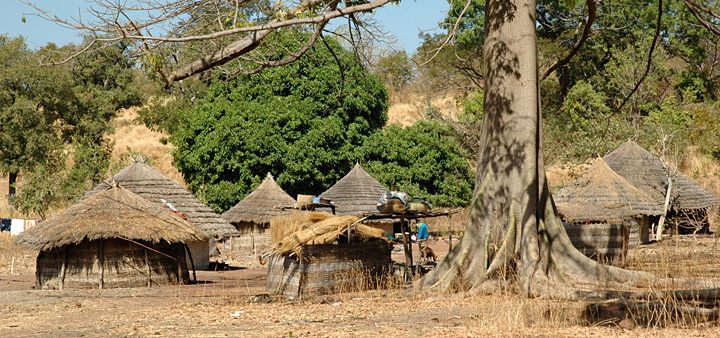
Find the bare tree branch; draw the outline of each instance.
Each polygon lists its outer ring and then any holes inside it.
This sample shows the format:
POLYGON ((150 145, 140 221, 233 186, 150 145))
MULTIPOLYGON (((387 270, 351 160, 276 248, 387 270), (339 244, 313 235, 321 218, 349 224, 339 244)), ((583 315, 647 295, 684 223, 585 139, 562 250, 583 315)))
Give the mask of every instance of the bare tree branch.
POLYGON ((589 36, 591 29, 591 27, 595 20, 596 14, 596 4, 594 0, 587 0, 588 10, 588 17, 585 24, 580 40, 576 43, 573 49, 565 58, 559 61, 547 70, 540 80, 541 81, 548 77, 551 73, 560 68, 568 64, 571 60, 579 51, 589 36))
POLYGON ((59 63, 65 63, 81 54, 90 50, 91 46, 117 43, 125 40, 142 42, 144 53, 168 43, 182 43, 208 41, 217 45, 215 50, 188 63, 179 63, 179 69, 172 71, 165 69, 170 74, 161 74, 166 86, 170 86, 174 82, 224 64, 256 49, 268 35, 282 28, 298 26, 313 26, 314 33, 303 46, 283 60, 271 61, 249 58, 260 66, 254 72, 266 67, 285 65, 302 56, 317 40, 326 24, 332 19, 369 11, 387 4, 390 0, 376 0, 360 4, 339 0, 294 0, 275 3, 269 18, 265 8, 257 18, 240 21, 239 14, 240 8, 248 8, 254 0, 233 0, 226 3, 213 0, 179 0, 163 3, 152 0, 138 0, 130 5, 125 1, 95 0, 96 6, 88 10, 97 18, 97 22, 85 23, 80 17, 68 20, 57 17, 25 0, 19 0, 38 11, 38 17, 55 22, 61 25, 102 35, 92 41, 80 52, 72 55, 59 63), (141 13, 145 16, 144 20, 132 20, 137 16, 132 13, 141 13), (241 35, 234 42, 221 39, 241 35), (163 34, 150 34, 151 30, 155 32, 162 28, 163 34), (293 9, 284 6, 291 3, 297 4, 293 9), (343 4, 344 8, 338 8, 338 4, 343 4), (231 27, 224 27, 232 23, 231 27))
POLYGON ((699 10, 717 19, 720 19, 720 15, 716 14, 711 10, 691 0, 683 0, 687 7, 696 19, 706 28, 714 34, 720 36, 720 30, 716 27, 708 22, 698 11, 699 10))
POLYGON ((440 52, 444 48, 454 39, 458 32, 460 23, 468 9, 472 3, 472 0, 467 0, 467 1, 463 9, 459 15, 451 31, 438 47, 431 51, 433 54, 432 56, 422 63, 417 66, 419 67, 424 66, 431 62, 440 52))
POLYGON ((656 30, 648 54, 647 63, 645 71, 634 87, 628 95, 616 110, 616 111, 620 111, 628 101, 638 89, 649 73, 651 68, 652 62, 653 53, 655 49, 660 35, 661 29, 663 8, 663 4, 662 0, 658 0, 658 15, 656 21, 656 30))

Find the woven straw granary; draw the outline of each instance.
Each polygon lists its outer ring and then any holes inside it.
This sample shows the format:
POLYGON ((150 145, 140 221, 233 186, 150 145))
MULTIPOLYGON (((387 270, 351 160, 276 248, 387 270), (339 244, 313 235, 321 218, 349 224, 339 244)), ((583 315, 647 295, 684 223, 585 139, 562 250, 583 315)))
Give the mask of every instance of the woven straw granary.
MULTIPOLYGON (((99 192, 106 190, 113 180, 123 187, 137 194, 145 199, 163 207, 163 199, 175 207, 180 214, 185 214, 189 221, 207 234, 209 238, 239 236, 237 229, 207 206, 198 200, 195 196, 175 182, 146 163, 140 154, 137 158, 133 158, 133 162, 86 194, 84 199, 99 192)), ((209 265, 210 244, 208 239, 201 242, 187 243, 191 250, 194 265, 196 269, 207 269, 209 265)))
POLYGON ((195 226, 180 216, 144 199, 122 187, 111 186, 83 200, 19 235, 16 242, 26 247, 40 251, 37 260, 36 285, 40 289, 135 287, 188 282, 189 276, 185 256, 188 249, 185 243, 204 240, 207 236, 195 226))
POLYGON ((270 233, 268 229, 271 219, 284 212, 279 206, 292 206, 296 201, 282 189, 275 181, 270 172, 259 186, 234 206, 220 216, 237 228, 241 235, 225 241, 225 251, 234 254, 257 254, 270 244, 270 233))
MULTIPOLYGON (((305 212, 283 216, 293 225, 287 224, 288 229, 298 229, 276 242, 263 253, 268 262, 267 292, 279 293, 294 297, 301 297, 314 294, 332 293, 341 290, 357 290, 358 286, 376 285, 377 280, 388 273, 391 265, 391 244, 383 238, 382 230, 359 223, 360 218, 355 216, 336 216, 311 212, 305 212)), ((272 221, 278 222, 278 217, 272 221)))

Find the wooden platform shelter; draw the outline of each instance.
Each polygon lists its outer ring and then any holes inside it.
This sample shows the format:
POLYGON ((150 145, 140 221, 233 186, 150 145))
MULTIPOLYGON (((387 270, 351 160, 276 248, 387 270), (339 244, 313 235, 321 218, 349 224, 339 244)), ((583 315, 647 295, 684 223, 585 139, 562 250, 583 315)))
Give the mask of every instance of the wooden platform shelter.
POLYGON ((656 217, 662 213, 662 205, 609 168, 602 158, 598 158, 585 173, 553 196, 559 213, 564 222, 568 234, 574 246, 590 257, 614 261, 623 256, 628 245, 635 245, 649 242, 649 230, 650 217, 656 217))
POLYGON ((186 283, 190 278, 185 258, 188 248, 185 243, 201 241, 207 237, 202 231, 179 215, 150 202, 122 187, 111 186, 83 200, 19 235, 16 242, 28 248, 40 251, 37 258, 36 287, 42 289, 134 287, 186 283))
POLYGON ((654 156, 631 140, 628 140, 615 150, 604 157, 605 162, 614 171, 625 178, 633 185, 649 195, 658 203, 664 204, 670 182, 672 182, 669 207, 666 224, 674 226, 681 233, 687 233, 699 230, 707 231, 708 227, 708 208, 719 206, 720 202, 714 195, 696 184, 683 175, 672 170, 659 158, 654 156))
MULTIPOLYGON (((373 213, 377 212, 377 202, 388 189, 384 186, 376 179, 370 175, 357 162, 348 174, 342 178, 319 196, 329 200, 337 205, 335 213, 341 216, 346 215, 361 216, 368 213, 373 213)), ((386 237, 400 231, 396 224, 398 220, 392 219, 378 219, 369 221, 369 225, 382 229, 386 237)))
POLYGON ((259 186, 234 206, 220 216, 238 229, 240 236, 230 238, 224 241, 224 251, 232 255, 243 254, 258 254, 271 244, 269 226, 272 218, 284 212, 280 207, 295 204, 295 199, 288 195, 277 183, 269 172, 266 177, 259 186))
POLYGON ((203 270, 209 268, 210 243, 211 239, 232 237, 241 235, 236 228, 200 201, 191 193, 169 178, 146 163, 142 155, 138 155, 130 164, 86 194, 84 199, 107 189, 112 181, 153 203, 161 207, 165 206, 163 200, 176 208, 179 214, 184 214, 186 219, 208 235, 204 240, 187 243, 192 254, 193 264, 196 269, 203 270))

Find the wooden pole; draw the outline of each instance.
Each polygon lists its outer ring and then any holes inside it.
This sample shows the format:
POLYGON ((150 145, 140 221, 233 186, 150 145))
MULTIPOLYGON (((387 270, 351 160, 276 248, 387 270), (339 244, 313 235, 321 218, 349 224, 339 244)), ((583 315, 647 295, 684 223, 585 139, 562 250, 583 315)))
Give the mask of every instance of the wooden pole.
POLYGON ((188 260, 190 261, 193 273, 193 278, 194 282, 197 282, 196 274, 193 260, 192 255, 189 248, 186 243, 183 243, 185 249, 187 254, 188 260))
POLYGON ((452 250, 452 213, 448 213, 448 226, 449 244, 449 250, 452 250))
POLYGON ((668 174, 668 186, 665 197, 663 213, 660 218, 656 234, 656 241, 662 241, 664 226, 666 216, 668 211, 672 188, 672 178, 668 174))
POLYGON ((147 268, 147 287, 151 287, 151 269, 148 257, 148 250, 146 249, 144 250, 145 256, 145 260, 147 268))
POLYGON ((60 279, 59 288, 61 291, 64 287, 64 281, 66 274, 66 269, 68 252, 68 246, 66 245, 64 249, 63 261, 60 274, 60 279))
POLYGON ((102 238, 100 241, 99 259, 100 267, 100 275, 99 288, 102 289, 104 288, 104 241, 102 238))
POLYGON ((406 220, 405 213, 401 213, 401 228, 403 241, 403 245, 405 254, 406 262, 406 271, 409 272, 412 265, 413 264, 412 260, 412 256, 411 247, 408 242, 408 235, 405 233, 409 233, 405 224, 406 220))
POLYGON ((176 280, 178 285, 181 284, 181 276, 182 272, 181 263, 181 257, 184 257, 185 255, 184 249, 181 244, 174 244, 173 247, 176 254, 177 273, 177 277, 176 280), (179 253, 178 251, 178 247, 180 251, 179 253))

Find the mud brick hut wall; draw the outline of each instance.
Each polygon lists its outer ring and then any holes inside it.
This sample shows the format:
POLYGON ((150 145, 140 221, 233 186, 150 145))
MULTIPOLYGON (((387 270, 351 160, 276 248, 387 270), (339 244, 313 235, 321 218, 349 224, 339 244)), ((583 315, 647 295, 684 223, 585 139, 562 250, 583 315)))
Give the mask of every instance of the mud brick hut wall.
POLYGON ((271 293, 278 293, 294 297, 301 297, 316 294, 325 294, 335 292, 346 283, 363 282, 359 279, 369 276, 373 278, 380 278, 387 273, 391 263, 391 245, 385 240, 375 240, 361 243, 308 245, 303 247, 297 259, 277 255, 270 257, 267 285, 267 291, 271 293), (367 270, 367 274, 361 272, 367 270))
POLYGON ((185 254, 183 244, 170 244, 166 242, 156 243, 146 242, 141 244, 145 247, 120 239, 107 239, 90 241, 86 240, 79 244, 68 245, 41 252, 37 259, 36 285, 37 289, 52 289, 115 288, 152 286, 157 285, 186 283, 189 279, 188 269, 183 258, 185 254))
POLYGON ((573 246, 587 256, 596 260, 610 264, 619 264, 623 259, 626 253, 627 240, 626 235, 627 228, 620 224, 605 224, 601 223, 585 224, 575 224, 563 223, 564 226, 573 246))

